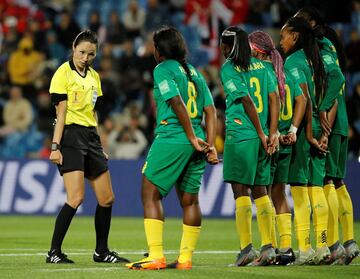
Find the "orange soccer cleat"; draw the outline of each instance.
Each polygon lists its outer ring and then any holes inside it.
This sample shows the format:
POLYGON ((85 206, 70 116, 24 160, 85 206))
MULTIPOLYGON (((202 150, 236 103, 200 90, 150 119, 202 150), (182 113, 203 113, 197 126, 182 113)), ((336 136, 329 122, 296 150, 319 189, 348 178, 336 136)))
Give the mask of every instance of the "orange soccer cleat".
POLYGON ((187 270, 192 269, 192 263, 191 261, 187 261, 183 263, 178 262, 178 260, 175 261, 171 263, 166 266, 167 268, 172 269, 187 270))
POLYGON ((154 259, 150 257, 147 257, 143 259, 138 261, 126 264, 126 265, 129 269, 138 270, 157 270, 166 268, 166 261, 165 257, 163 257, 159 259, 154 259))

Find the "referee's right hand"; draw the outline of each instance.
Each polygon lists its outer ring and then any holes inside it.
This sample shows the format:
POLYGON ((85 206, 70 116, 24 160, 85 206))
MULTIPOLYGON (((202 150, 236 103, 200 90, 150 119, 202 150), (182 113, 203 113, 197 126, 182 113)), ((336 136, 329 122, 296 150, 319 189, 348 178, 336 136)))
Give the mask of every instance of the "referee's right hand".
POLYGON ((54 164, 62 165, 63 159, 62 152, 61 154, 60 150, 54 150, 56 151, 51 151, 49 158, 54 164))

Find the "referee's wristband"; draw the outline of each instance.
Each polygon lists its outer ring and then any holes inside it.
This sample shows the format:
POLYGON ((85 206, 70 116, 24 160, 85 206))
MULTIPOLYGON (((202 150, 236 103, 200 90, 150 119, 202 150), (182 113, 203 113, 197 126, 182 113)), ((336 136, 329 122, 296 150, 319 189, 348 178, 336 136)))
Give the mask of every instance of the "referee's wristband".
POLYGON ((295 133, 296 135, 298 128, 292 124, 291 125, 288 131, 289 133, 292 132, 290 133, 295 133))

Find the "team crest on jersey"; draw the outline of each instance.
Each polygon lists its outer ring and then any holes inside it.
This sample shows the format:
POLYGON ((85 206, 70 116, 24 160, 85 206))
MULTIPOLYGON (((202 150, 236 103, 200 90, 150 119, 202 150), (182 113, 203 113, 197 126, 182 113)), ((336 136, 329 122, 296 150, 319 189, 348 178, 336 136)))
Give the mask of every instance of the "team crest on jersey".
POLYGON ((324 54, 323 59, 325 62, 325 63, 329 65, 329 64, 333 64, 333 60, 330 55, 325 55, 324 54))
POLYGON ((159 84, 159 89, 161 94, 163 95, 171 90, 170 89, 170 88, 167 80, 165 80, 160 83, 159 84))
POLYGON ((161 120, 160 124, 165 125, 169 124, 168 123, 167 120, 161 120))
POLYGON ((92 103, 95 107, 96 100, 97 102, 98 94, 98 93, 96 89, 95 90, 93 86, 92 97, 92 103))
POLYGON ((244 124, 243 123, 241 120, 236 118, 235 120, 234 118, 234 122, 240 125, 244 124))
POLYGON ((301 78, 300 77, 299 73, 297 68, 292 68, 290 71, 293 76, 297 79, 301 78))

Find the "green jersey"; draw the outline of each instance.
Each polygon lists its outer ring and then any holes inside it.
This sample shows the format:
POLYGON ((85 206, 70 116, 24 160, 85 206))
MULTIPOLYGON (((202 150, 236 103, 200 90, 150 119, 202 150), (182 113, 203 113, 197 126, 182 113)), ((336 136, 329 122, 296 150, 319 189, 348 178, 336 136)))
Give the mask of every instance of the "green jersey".
POLYGON ((166 60, 156 66, 153 73, 154 79, 154 97, 157 109, 157 126, 155 132, 157 142, 161 142, 183 144, 181 143, 190 144, 182 125, 180 123, 178 118, 168 101, 175 96, 180 96, 184 102, 191 120, 196 136, 204 139, 204 132, 201 126, 201 122, 203 117, 203 111, 205 106, 213 105, 213 99, 203 76, 192 66, 188 64, 191 73, 192 81, 189 80, 183 67, 175 60, 166 60))
POLYGON ((226 143, 236 143, 240 142, 244 140, 258 138, 258 135, 255 128, 244 109, 241 100, 242 97, 249 96, 249 92, 243 75, 239 75, 239 72, 235 70, 235 68, 231 61, 232 60, 227 60, 223 65, 220 71, 220 76, 222 84, 224 89, 226 100, 226 107, 225 114, 226 118, 225 122, 226 128, 226 143))
POLYGON ((239 74, 244 76, 246 85, 251 96, 253 100, 260 119, 263 131, 267 136, 269 133, 268 125, 269 113, 269 94, 273 92, 277 92, 278 85, 277 84, 277 80, 271 63, 260 60, 256 58, 252 57, 250 63, 250 67, 248 71, 242 71, 239 67, 235 67, 235 70, 239 72, 239 74))
POLYGON ((312 118, 312 122, 313 130, 320 131, 321 129, 318 112, 318 107, 316 103, 315 90, 315 86, 313 76, 313 71, 308 62, 305 54, 302 48, 288 56, 285 62, 285 70, 289 72, 294 80, 299 84, 305 84, 307 85, 312 104, 312 109, 313 113, 312 118))
MULTIPOLYGON (((329 76, 328 79, 329 82, 328 87, 331 90, 335 90, 339 88, 339 83, 343 82, 341 88, 337 95, 338 106, 337 109, 337 115, 334 124, 332 128, 332 133, 341 135, 346 136, 348 135, 348 121, 346 105, 345 89, 345 85, 344 80, 344 76, 339 74, 338 72, 340 68, 334 71, 332 76, 329 76)), ((339 64, 335 46, 326 38, 324 37, 318 41, 321 51, 321 53, 324 59, 325 55, 331 56, 333 61, 335 61, 338 66, 339 64)), ((329 103, 324 103, 322 110, 327 110, 325 106, 329 103)), ((329 58, 325 60, 330 60, 329 58)))
MULTIPOLYGON (((285 70, 285 95, 284 100, 281 104, 279 117, 279 121, 278 130, 282 135, 286 135, 291 125, 294 111, 295 103, 295 98, 303 94, 302 90, 299 84, 297 83, 289 72, 289 71, 285 70)), ((281 146, 280 151, 282 153, 290 153, 292 149, 292 146, 281 146)))

